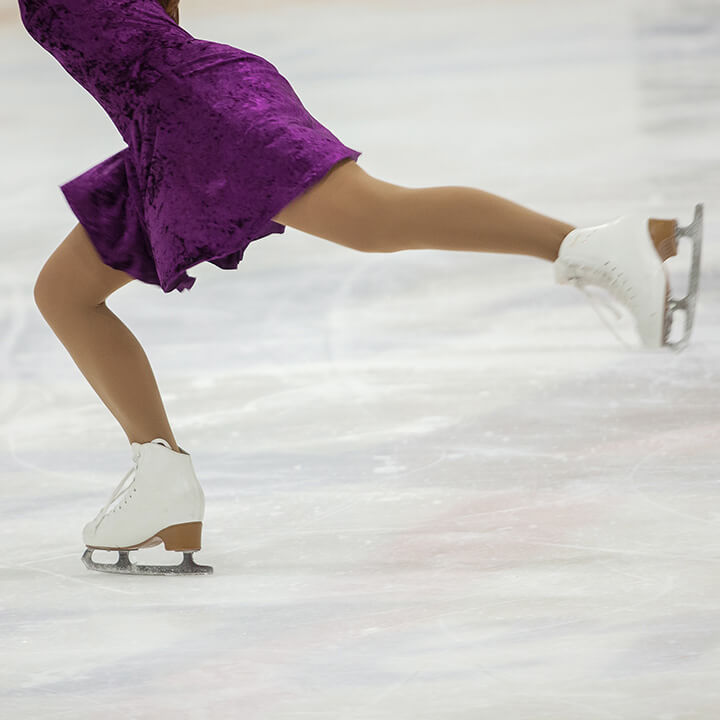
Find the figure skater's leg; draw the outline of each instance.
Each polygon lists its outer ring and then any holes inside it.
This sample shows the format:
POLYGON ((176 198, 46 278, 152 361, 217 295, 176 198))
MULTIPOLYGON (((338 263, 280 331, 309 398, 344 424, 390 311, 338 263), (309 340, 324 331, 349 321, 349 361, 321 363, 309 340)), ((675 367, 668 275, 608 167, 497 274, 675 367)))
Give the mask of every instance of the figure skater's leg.
MULTIPOLYGON (((520 254, 553 262, 557 258, 561 241, 575 226, 541 214, 496 195, 470 187, 454 186, 410 188, 389 183, 370 176, 352 158, 339 163, 322 179, 284 208, 274 219, 278 222, 358 250, 369 252, 395 252, 408 249, 438 249, 520 254)), ((673 242, 675 221, 650 219, 649 228, 663 260, 677 252, 673 242)))
POLYGON ((135 336, 104 303, 109 295, 135 278, 128 274, 104 265, 81 224, 77 224, 46 262, 39 274, 34 289, 34 298, 40 312, 58 338, 68 351, 82 373, 124 430, 130 442, 146 443, 158 437, 166 439, 175 451, 179 451, 172 432, 148 358, 135 336))

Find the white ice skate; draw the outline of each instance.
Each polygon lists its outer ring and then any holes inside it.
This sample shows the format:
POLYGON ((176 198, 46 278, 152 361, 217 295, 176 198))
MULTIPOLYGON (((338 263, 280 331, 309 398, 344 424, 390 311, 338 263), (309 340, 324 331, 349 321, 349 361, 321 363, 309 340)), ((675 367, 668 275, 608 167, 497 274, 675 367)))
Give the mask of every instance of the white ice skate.
POLYGON ((191 554, 201 548, 201 536, 204 511, 204 494, 195 474, 190 455, 185 452, 175 452, 164 439, 158 438, 148 443, 131 443, 134 464, 113 493, 110 499, 83 531, 83 540, 87 547, 82 559, 88 569, 117 573, 154 575, 212 573, 212 567, 196 565, 191 554), (184 552, 184 560, 178 565, 136 565, 129 560, 129 551, 158 545, 163 542, 166 550, 184 552), (91 559, 94 549, 119 551, 119 560, 114 564, 98 564, 91 559), (126 488, 125 483, 133 473, 135 477, 126 488))
MULTIPOLYGON (((560 284, 573 284, 587 295, 597 313, 621 342, 628 345, 625 341, 598 311, 591 295, 585 289, 586 284, 600 286, 631 311, 642 345, 646 348, 660 348, 666 346, 678 351, 682 350, 688 343, 693 324, 699 279, 703 221, 703 204, 696 204, 693 222, 688 227, 677 227, 675 241, 685 236, 694 242, 687 295, 681 299, 671 298, 669 275, 655 247, 648 226, 648 219, 638 214, 624 216, 604 225, 576 229, 568 234, 561 245, 559 255, 553 265, 556 282, 560 284), (674 314, 679 308, 685 312, 684 335, 678 342, 669 341, 674 314)), ((617 311, 610 303, 604 301, 619 318, 617 311)))

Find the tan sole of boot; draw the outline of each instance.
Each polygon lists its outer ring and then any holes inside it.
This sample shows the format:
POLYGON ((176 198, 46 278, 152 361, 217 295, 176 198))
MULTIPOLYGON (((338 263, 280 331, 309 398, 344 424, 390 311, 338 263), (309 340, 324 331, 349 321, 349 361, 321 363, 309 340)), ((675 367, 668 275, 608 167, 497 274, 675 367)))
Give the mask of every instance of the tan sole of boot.
MULTIPOLYGON (((666 262, 669 258, 677 255, 677 234, 679 225, 677 220, 663 222, 663 238, 656 240, 650 231, 650 222, 648 219, 648 231, 650 234, 656 251, 662 262, 666 262), (669 229, 671 234, 667 235, 669 229)), ((664 310, 663 331, 662 342, 665 343, 669 336, 671 330, 672 316, 668 309, 672 296, 666 270, 666 294, 664 310)))
POLYGON ((202 521, 173 525, 161 530, 146 540, 133 546, 119 547, 87 546, 92 549, 115 551, 120 550, 126 551, 152 547, 164 543, 166 550, 171 551, 195 552, 201 549, 202 521))

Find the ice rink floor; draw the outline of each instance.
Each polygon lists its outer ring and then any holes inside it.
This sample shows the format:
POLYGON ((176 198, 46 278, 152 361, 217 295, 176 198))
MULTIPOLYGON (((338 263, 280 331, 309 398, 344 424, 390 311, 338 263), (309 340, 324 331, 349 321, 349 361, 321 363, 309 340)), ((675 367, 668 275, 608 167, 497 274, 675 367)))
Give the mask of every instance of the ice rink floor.
MULTIPOLYGON (((211 577, 122 577, 89 572, 81 563, 82 531, 132 464, 126 437, 36 309, 32 291, 39 269, 76 222, 57 186, 125 145, 100 106, 24 31, 14 2, 0 4, 2 200, 0 332, 0 538, 0 717, 4 720, 66 719, 459 720, 714 720, 720 713, 720 266, 718 196, 720 189, 720 7, 716 1, 542 2, 181 2, 181 23, 195 36, 229 43, 266 57, 288 78, 310 112, 347 144, 364 152, 358 163, 378 178, 408 186, 467 185, 483 189, 576 225, 600 224, 630 211, 689 223, 695 203, 705 202, 703 262, 694 336, 684 353, 635 351, 619 344, 576 288, 554 285, 551 263, 524 256, 436 251, 367 255, 291 229, 251 244, 237 272, 197 265, 195 288, 182 294, 133 281, 107 302, 142 342, 153 366, 178 443, 190 452, 207 499, 202 551, 195 558, 216 568, 211 577)), ((690 248, 668 262, 675 296, 685 287, 690 248)), ((140 561, 175 561, 158 548, 135 554, 140 561)))

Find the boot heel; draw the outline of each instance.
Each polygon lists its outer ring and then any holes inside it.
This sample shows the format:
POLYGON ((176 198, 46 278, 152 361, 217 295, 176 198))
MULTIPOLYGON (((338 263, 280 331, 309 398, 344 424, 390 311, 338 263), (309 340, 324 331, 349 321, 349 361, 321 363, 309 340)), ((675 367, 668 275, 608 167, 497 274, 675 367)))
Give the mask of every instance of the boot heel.
POLYGON ((202 521, 178 524, 168 527, 157 533, 157 536, 161 538, 165 546, 165 549, 169 551, 176 551, 193 552, 201 549, 201 543, 202 521))

